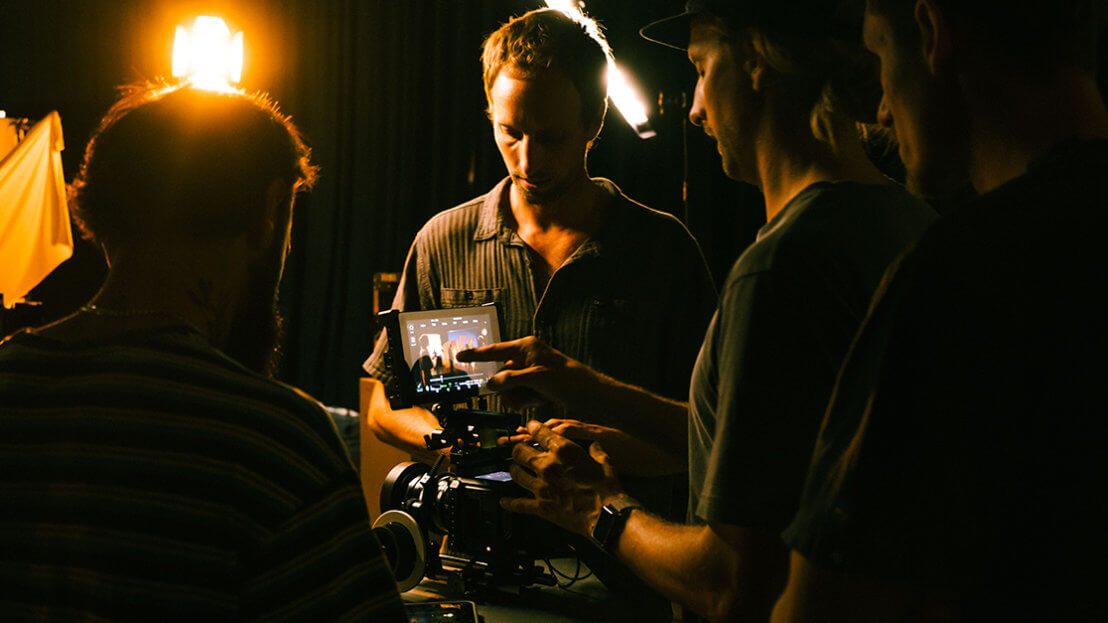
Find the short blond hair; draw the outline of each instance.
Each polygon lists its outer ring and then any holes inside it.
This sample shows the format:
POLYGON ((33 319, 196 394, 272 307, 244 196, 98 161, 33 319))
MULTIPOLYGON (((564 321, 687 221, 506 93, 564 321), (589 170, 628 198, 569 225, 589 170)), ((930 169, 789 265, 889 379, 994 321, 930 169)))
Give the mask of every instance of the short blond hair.
POLYGON ((494 32, 484 41, 482 54, 484 87, 488 104, 491 108, 490 90, 500 72, 507 67, 525 74, 548 71, 562 71, 579 92, 585 124, 602 122, 607 109, 607 55, 600 42, 590 34, 587 25, 555 9, 544 8, 534 10, 512 19, 494 32))

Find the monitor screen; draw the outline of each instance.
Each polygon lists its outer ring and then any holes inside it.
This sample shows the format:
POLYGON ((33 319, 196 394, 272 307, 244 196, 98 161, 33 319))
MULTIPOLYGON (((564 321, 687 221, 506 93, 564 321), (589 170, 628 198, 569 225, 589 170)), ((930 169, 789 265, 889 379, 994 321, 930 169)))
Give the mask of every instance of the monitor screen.
POLYGON ((495 306, 488 306, 399 313, 400 332, 405 346, 405 360, 413 382, 418 402, 434 401, 438 397, 453 394, 484 394, 487 381, 500 367, 499 362, 480 362, 464 363, 456 360, 456 352, 500 342, 499 325, 495 306))

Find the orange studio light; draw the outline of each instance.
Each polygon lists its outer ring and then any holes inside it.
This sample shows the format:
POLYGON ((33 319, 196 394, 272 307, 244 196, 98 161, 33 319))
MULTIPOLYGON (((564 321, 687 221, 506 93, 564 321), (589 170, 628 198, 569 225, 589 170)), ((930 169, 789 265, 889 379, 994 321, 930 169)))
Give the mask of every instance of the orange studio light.
POLYGON ((218 91, 232 90, 241 79, 243 63, 243 33, 239 31, 233 35, 222 18, 209 16, 197 16, 190 30, 178 25, 173 47, 172 74, 174 78, 187 80, 193 87, 218 91))

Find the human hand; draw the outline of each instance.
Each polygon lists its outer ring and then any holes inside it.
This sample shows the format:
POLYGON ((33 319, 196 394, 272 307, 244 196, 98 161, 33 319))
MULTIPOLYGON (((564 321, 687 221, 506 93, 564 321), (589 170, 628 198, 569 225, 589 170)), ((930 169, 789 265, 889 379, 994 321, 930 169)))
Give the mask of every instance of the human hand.
POLYGON ((584 402, 582 391, 596 373, 586 366, 569 357, 533 336, 489 345, 457 353, 457 360, 463 362, 490 361, 505 361, 505 366, 488 380, 488 389, 499 393, 507 406, 513 409, 521 409, 540 405, 547 401, 571 407, 584 402))
POLYGON ((510 472, 514 481, 533 493, 535 498, 501 498, 501 506, 514 512, 537 515, 573 532, 590 537, 601 508, 622 493, 606 454, 599 444, 594 442, 587 451, 579 445, 536 421, 527 423, 527 433, 535 445, 526 442, 518 443, 514 446, 510 472))
POLYGON ((681 473, 687 470, 687 463, 684 457, 673 455, 656 445, 622 430, 597 424, 570 419, 549 419, 545 424, 554 432, 574 440, 586 440, 599 442, 608 456, 613 467, 620 473, 641 476, 657 476, 681 473))

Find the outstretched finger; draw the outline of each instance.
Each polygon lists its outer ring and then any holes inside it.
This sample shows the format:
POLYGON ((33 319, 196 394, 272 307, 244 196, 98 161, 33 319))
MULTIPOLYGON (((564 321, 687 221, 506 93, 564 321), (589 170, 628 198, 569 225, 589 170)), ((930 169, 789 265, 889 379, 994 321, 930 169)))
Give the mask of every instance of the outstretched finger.
POLYGON ((510 359, 524 359, 524 353, 521 347, 521 340, 517 339, 465 350, 456 353, 457 361, 467 362, 506 361, 510 359))
POLYGON ((528 408, 541 406, 549 403, 541 395, 533 390, 526 388, 518 388, 507 391, 497 391, 495 387, 491 384, 488 386, 491 391, 495 391, 505 407, 512 410, 520 410, 528 408))
POLYGON ((530 420, 526 425, 528 431, 531 436, 543 449, 550 450, 555 446, 562 442, 565 438, 557 434, 544 424, 535 420, 530 420))
POLYGON ((550 426, 553 432, 572 439, 595 440, 600 438, 599 432, 593 427, 574 421, 570 421, 550 426))
POLYGON ((522 368, 517 368, 505 367, 494 374, 489 380, 488 386, 491 391, 503 392, 519 388, 526 388, 531 387, 534 383, 535 376, 541 374, 547 370, 541 366, 530 366, 522 368))
POLYGON ((526 441, 530 439, 530 435, 528 433, 524 432, 525 433, 508 436, 502 436, 497 439, 497 444, 502 446, 505 445, 512 445, 526 441))

